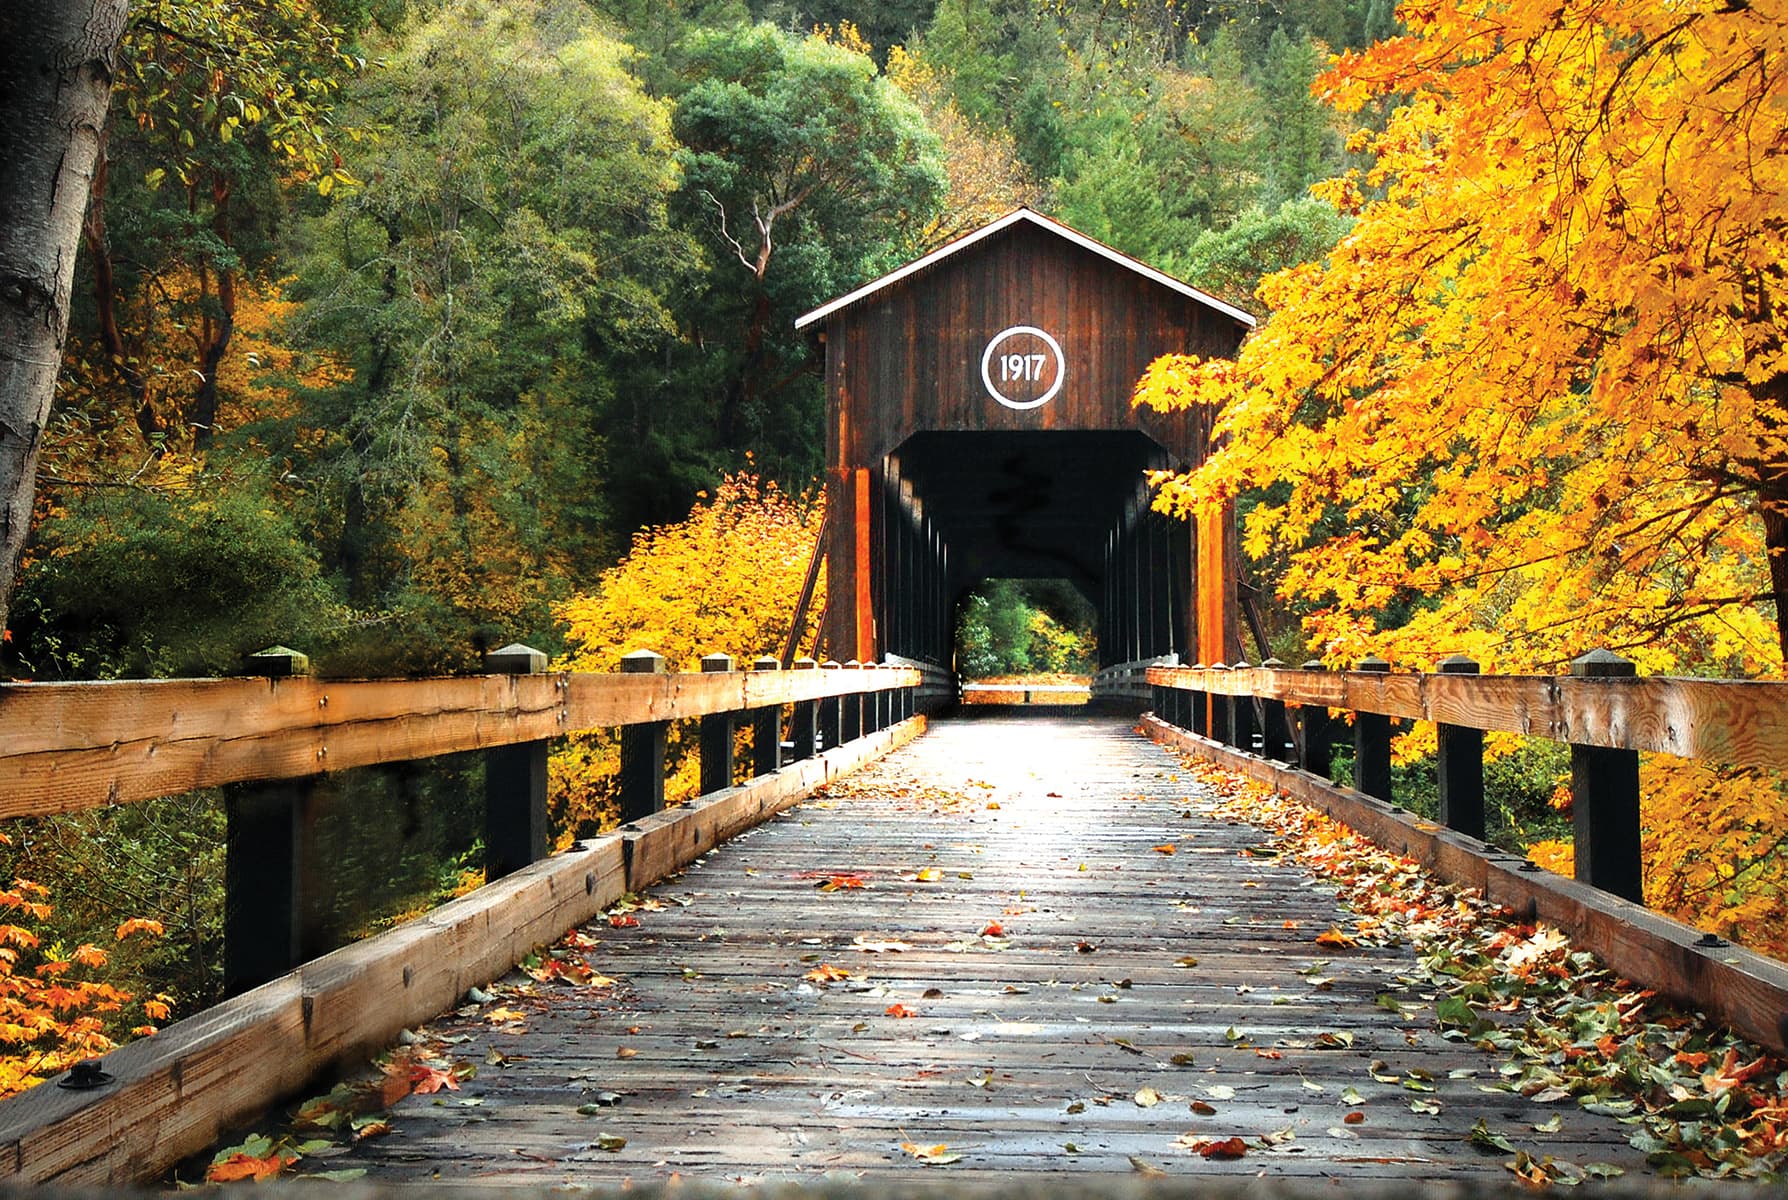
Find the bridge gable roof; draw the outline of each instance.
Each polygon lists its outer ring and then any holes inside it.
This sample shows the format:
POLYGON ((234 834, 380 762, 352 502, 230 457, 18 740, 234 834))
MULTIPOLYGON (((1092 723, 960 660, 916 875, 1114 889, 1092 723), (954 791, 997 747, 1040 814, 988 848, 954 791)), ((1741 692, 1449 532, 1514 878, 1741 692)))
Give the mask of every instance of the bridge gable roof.
POLYGON ((804 330, 858 304, 922 275, 941 263, 1022 224, 1035 227, 1090 252, 1154 284, 1205 305, 1246 330, 1255 327, 1256 319, 1250 314, 1027 207, 1021 207, 1000 218, 950 242, 932 252, 801 316, 795 323, 796 330, 804 330))

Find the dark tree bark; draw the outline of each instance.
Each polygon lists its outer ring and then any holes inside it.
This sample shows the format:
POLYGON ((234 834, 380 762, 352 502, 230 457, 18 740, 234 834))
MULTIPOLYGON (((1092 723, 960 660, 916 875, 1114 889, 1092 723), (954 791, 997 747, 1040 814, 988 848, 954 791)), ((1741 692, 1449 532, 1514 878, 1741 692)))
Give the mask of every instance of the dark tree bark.
POLYGON ((4 623, 32 514, 38 457, 64 349, 75 259, 101 142, 118 47, 126 24, 129 0, 38 0, 0 5, 0 117, 0 624, 4 623))

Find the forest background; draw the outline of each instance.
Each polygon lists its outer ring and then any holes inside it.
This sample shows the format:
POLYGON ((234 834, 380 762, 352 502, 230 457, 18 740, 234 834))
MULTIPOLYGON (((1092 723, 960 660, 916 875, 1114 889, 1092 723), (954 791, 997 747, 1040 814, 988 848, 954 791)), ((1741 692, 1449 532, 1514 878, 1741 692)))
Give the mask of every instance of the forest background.
MULTIPOLYGON (((793 317, 1023 202, 1263 316, 1257 285, 1275 271, 1324 261, 1387 182, 1368 168, 1408 97, 1388 88, 1334 111, 1311 93, 1330 58, 1400 32, 1390 1, 955 0, 813 5, 729 0, 148 0, 133 7, 77 270, 76 307, 5 649, 12 674, 42 680, 220 673, 272 642, 301 647, 325 674, 374 675, 475 670, 482 650, 519 639, 581 669, 610 670, 619 651, 649 644, 682 664, 711 649, 746 657, 777 648, 816 524, 822 399, 814 350, 793 317), (694 570, 767 583, 690 623, 694 570)), ((168 935, 121 945, 110 968, 130 989, 188 1010, 217 994, 223 806, 213 795, 23 824, 10 851, 14 871, 48 883, 58 907, 37 917, 47 946, 73 945, 126 916, 155 919, 168 935)), ((467 769, 381 781, 403 844, 382 847, 393 906, 477 878, 462 837, 467 769)), ((986 672, 1025 667, 1009 651, 1031 633, 1064 665, 1087 618, 1050 589, 994 584, 969 599, 962 645, 986 672)), ((1781 842, 1760 825, 1741 857, 1705 860, 1710 883, 1677 907, 1721 927, 1782 911, 1781 842)), ((1494 765, 1503 841, 1524 846, 1565 831, 1554 751, 1511 743, 1494 765)), ((1333 606, 1297 591, 1284 547, 1256 539, 1252 585, 1268 610, 1268 651, 1297 662, 1333 606)), ((607 818, 600 745, 557 760, 559 819, 568 835, 607 818)), ((1749 668, 1725 648, 1646 665, 1722 674, 1749 668)), ((1410 624, 1407 595, 1372 596, 1370 630, 1410 624)), ((358 805, 362 826, 337 833, 346 848, 389 826, 377 805, 358 805)), ((1721 781, 1681 781, 1670 803, 1686 810, 1721 781)), ((1283 501, 1270 484, 1250 484, 1243 518, 1283 501)), ((363 898, 333 918, 345 937, 365 915, 363 898)), ((1780 785, 1751 779, 1746 799, 1775 798, 1780 785)))

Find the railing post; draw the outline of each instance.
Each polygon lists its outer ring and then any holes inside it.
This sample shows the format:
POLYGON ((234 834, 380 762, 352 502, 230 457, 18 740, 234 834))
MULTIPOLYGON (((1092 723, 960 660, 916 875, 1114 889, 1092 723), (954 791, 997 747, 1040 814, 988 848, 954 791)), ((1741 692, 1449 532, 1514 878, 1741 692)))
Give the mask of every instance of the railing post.
MULTIPOLYGON (((735 714, 730 711, 704 715, 700 720, 699 747, 700 789, 704 795, 731 787, 736 775, 735 714)), ((705 655, 699 662, 702 673, 726 673, 735 670, 735 659, 724 652, 705 655)))
MULTIPOLYGON (((852 741, 862 736, 864 732, 864 700, 862 692, 853 692, 841 697, 842 722, 841 737, 843 741, 852 741)), ((862 671, 864 664, 854 659, 843 665, 846 671, 862 671)), ((861 685, 861 676, 857 675, 851 682, 861 685)))
MULTIPOLYGON (((1571 744, 1575 878, 1633 902, 1644 904, 1640 825, 1640 783, 1638 751, 1571 744)), ((1571 661, 1571 675, 1580 678, 1627 679, 1637 675, 1634 662, 1601 648, 1571 661)))
MULTIPOLYGON (((801 761, 814 756, 818 737, 818 700, 802 700, 793 704, 791 761, 801 761)), ((791 668, 797 671, 817 671, 818 663, 809 656, 795 659, 791 668)))
MULTIPOLYGON (((1298 723, 1302 737, 1298 750, 1299 768, 1332 782, 1333 727, 1329 709, 1323 705, 1300 705, 1298 723)), ((1305 671, 1326 672, 1326 665, 1319 660, 1307 660, 1300 668, 1305 671)))
MULTIPOLYGON (((1209 694, 1201 688, 1188 692, 1190 699, 1190 722, 1188 726, 1194 733, 1203 736, 1209 736, 1210 727, 1209 716, 1209 694)), ((1192 668, 1197 671, 1207 670, 1205 663, 1199 663, 1192 668)))
MULTIPOLYGON (((1231 731, 1230 744, 1244 753, 1252 754, 1254 750, 1255 715, 1252 695, 1231 695, 1229 708, 1231 731)), ((1253 671, 1253 666, 1244 660, 1231 666, 1232 671, 1253 671)))
MULTIPOLYGON (((1209 693, 1210 707, 1208 718, 1210 724, 1209 735, 1214 741, 1227 744, 1232 734, 1230 711, 1233 698, 1222 692, 1214 690, 1209 693)), ((1222 662, 1212 663, 1209 669, 1213 671, 1225 671, 1230 668, 1222 662)))
MULTIPOLYGON (((668 721, 652 721, 623 726, 620 731, 619 820, 625 823, 664 810, 664 775, 668 721)), ((622 673, 665 674, 667 669, 665 657, 650 650, 638 650, 622 656, 619 666, 622 673)))
MULTIPOLYGON (((1485 815, 1483 761, 1484 732, 1476 728, 1437 723, 1438 817, 1447 827, 1481 840, 1485 837, 1485 815)), ((1451 655, 1437 663, 1437 673, 1449 675, 1479 675, 1480 668, 1477 662, 1463 655, 1451 655)))
MULTIPOLYGON (((773 704, 753 710, 753 734, 754 774, 760 776, 771 774, 778 770, 781 764, 781 704, 773 704)), ((780 661, 773 656, 762 656, 754 660, 752 671, 759 672, 780 670, 780 661)))
MULTIPOLYGON (((485 799, 484 828, 486 880, 494 880, 548 856, 550 838, 547 807, 549 742, 541 740, 495 747, 485 752, 485 799)), ((485 654, 484 665, 487 673, 526 675, 546 673, 547 655, 517 642, 485 654)))
MULTIPOLYGON (((1392 800, 1391 767, 1391 719, 1383 714, 1356 711, 1354 729, 1355 752, 1354 771, 1354 788, 1364 794, 1388 801, 1392 800)), ((1388 674, 1391 664, 1376 656, 1369 655, 1356 664, 1355 671, 1388 674)))
MULTIPOLYGON (((1262 727, 1263 755, 1272 760, 1289 763, 1291 759, 1289 726, 1285 701, 1271 697, 1262 697, 1261 701, 1263 717, 1262 727)), ((1262 665, 1262 670, 1275 671, 1284 669, 1286 664, 1276 658, 1269 657, 1262 665)))
MULTIPOLYGON (((233 996, 290 971, 305 959, 304 889, 314 776, 289 780, 231 785, 223 789, 226 817, 224 944, 224 994, 233 996)), ((244 657, 245 670, 250 674, 279 677, 309 674, 309 659, 300 652, 277 646, 244 657)))
MULTIPOLYGON (((830 750, 842 744, 842 715, 841 698, 834 695, 823 698, 820 702, 819 719, 822 749, 830 750)), ((828 673, 840 670, 840 664, 834 660, 827 660, 822 666, 822 670, 828 673)))

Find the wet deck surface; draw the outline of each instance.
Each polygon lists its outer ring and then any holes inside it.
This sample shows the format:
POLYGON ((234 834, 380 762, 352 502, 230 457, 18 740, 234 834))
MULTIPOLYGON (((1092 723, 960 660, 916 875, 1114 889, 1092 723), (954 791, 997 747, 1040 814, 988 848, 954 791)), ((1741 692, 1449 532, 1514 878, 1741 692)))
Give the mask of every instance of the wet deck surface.
POLYGON ((1027 1171, 1506 1180, 1506 1153, 1477 1151, 1468 1136, 1480 1118, 1533 1153, 1644 1170, 1617 1121, 1492 1091, 1498 1060, 1438 1037, 1430 1005, 1404 1016, 1380 1006, 1381 995, 1416 1002, 1407 949, 1321 950, 1312 937, 1344 919, 1328 888, 1294 865, 1244 853, 1264 840, 1256 828, 1217 820, 1170 756, 1117 719, 993 712, 950 721, 837 790, 730 844, 653 894, 665 908, 637 913, 638 927, 591 926, 589 962, 617 985, 596 991, 532 983, 435 1025, 453 1059, 479 1064, 460 1091, 402 1100, 388 1135, 363 1141, 328 1167, 368 1167, 368 1181, 530 1185, 642 1183, 672 1176, 720 1181, 920 1172, 952 1179, 1027 1171), (1184 1134, 1249 1142, 1241 1159, 1208 1159, 1175 1142, 1184 1134), (901 1147, 908 1142, 962 1158, 929 1168, 901 1147), (857 873, 866 887, 820 890, 829 873, 857 873), (805 978, 828 964, 851 974, 825 986, 805 978), (1300 972, 1325 958, 1326 991, 1300 972), (522 1015, 493 1025, 498 1006, 522 1015), (1556 1133, 1532 1128, 1559 1116, 1556 1133))

